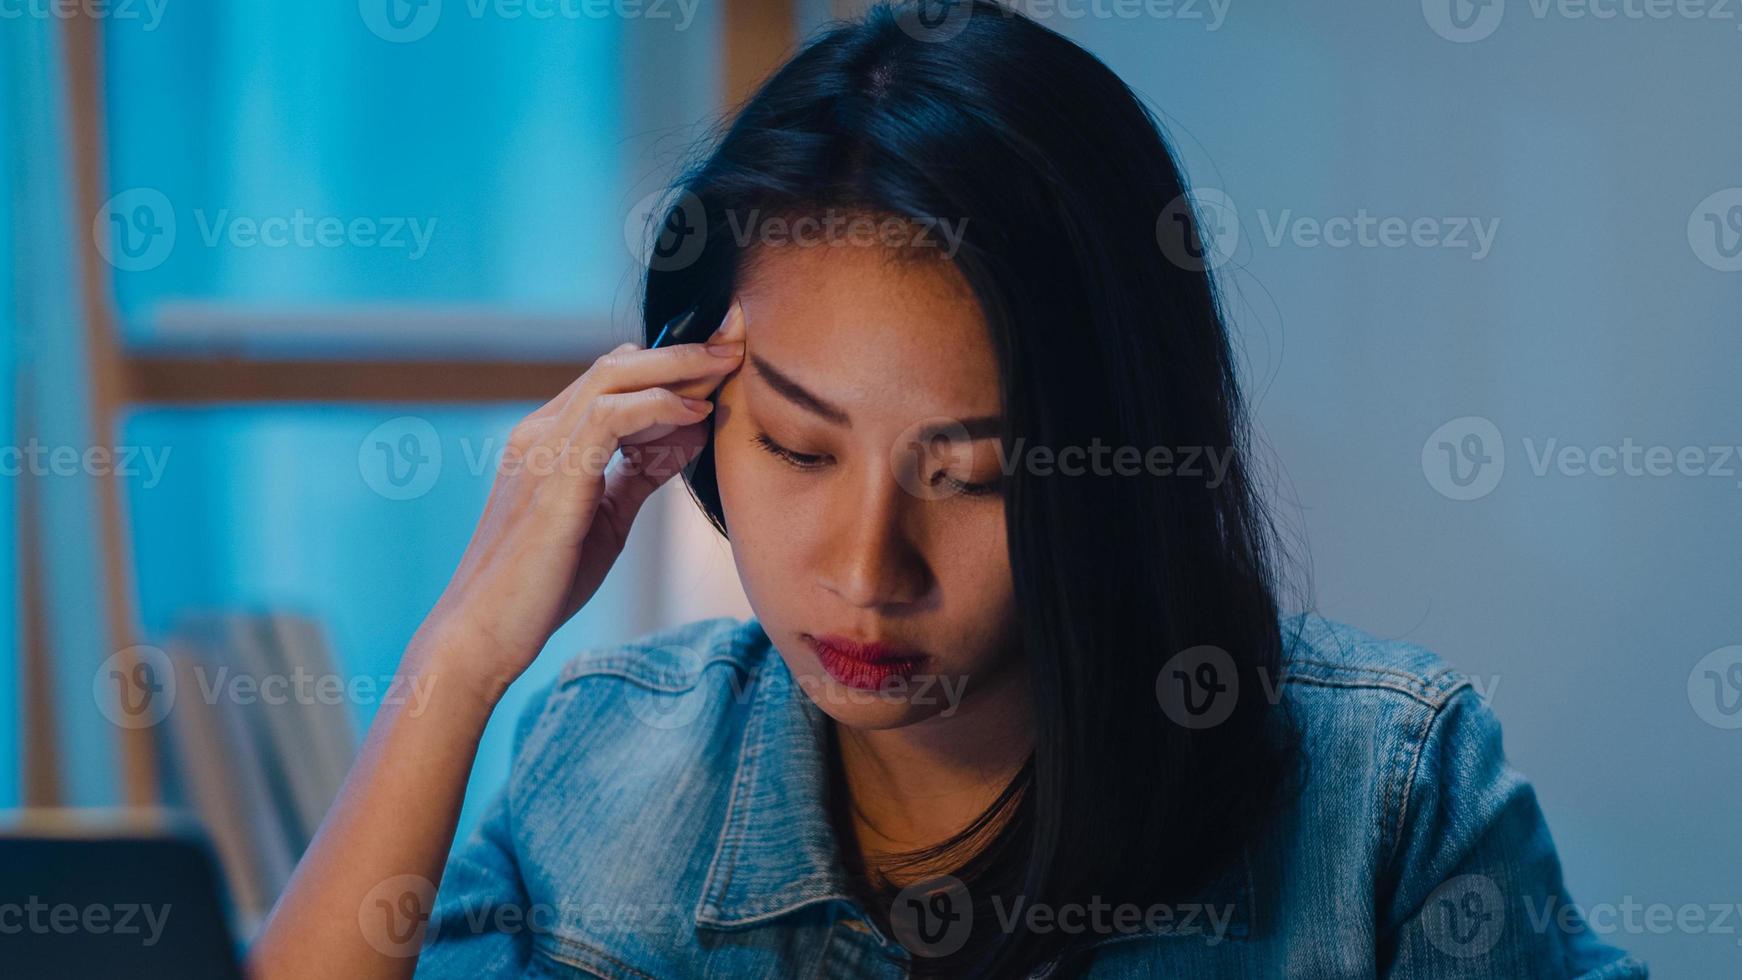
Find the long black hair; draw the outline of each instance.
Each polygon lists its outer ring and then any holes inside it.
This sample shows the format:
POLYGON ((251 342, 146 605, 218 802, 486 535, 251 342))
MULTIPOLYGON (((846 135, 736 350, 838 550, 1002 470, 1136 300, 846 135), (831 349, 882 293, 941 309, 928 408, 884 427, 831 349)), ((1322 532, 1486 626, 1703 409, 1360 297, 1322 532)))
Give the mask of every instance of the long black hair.
MULTIPOLYGON (((927 855, 948 854, 973 903, 973 938, 950 956, 913 959, 916 971, 1018 977, 1049 960, 1074 973, 1092 936, 1001 929, 990 900, 1048 906, 1189 901, 1227 872, 1276 808, 1293 772, 1292 740, 1272 698, 1282 659, 1272 523, 1250 477, 1248 424, 1223 311, 1190 207, 1180 171, 1153 115, 1108 67, 1063 36, 987 0, 929 0, 886 6, 821 32, 765 81, 675 186, 647 277, 643 315, 649 344, 660 326, 695 304, 709 324, 721 318, 752 250, 734 235, 749 215, 846 213, 960 223, 964 238, 951 260, 970 286, 991 329, 1003 397, 1005 458, 1019 447, 1136 447, 1146 461, 1136 474, 1047 475, 1020 465, 1002 483, 1019 631, 1032 681, 1035 749, 1025 768, 977 824, 927 855), (1167 709, 1174 682, 1204 682, 1196 697, 1232 692, 1206 725, 1167 709)), ((684 476, 713 525, 726 534, 710 443, 684 476)), ((873 915, 888 916, 891 887, 867 881, 873 915)))

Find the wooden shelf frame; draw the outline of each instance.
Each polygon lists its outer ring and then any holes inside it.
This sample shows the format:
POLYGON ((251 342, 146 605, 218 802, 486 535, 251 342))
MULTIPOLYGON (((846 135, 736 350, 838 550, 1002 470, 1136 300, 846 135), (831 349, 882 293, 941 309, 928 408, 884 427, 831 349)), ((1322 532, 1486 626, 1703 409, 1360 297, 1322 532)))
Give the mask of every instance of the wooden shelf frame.
MULTIPOLYGON (((112 281, 91 232, 90 219, 108 198, 103 20, 83 9, 62 22, 73 195, 71 220, 77 252, 79 298, 84 321, 93 441, 114 446, 119 418, 133 405, 307 402, 505 402, 546 400, 586 367, 585 361, 372 358, 363 359, 250 358, 194 351, 149 354, 125 351, 119 339, 112 281)), ((51 656, 42 573, 43 546, 36 519, 35 489, 26 480, 19 491, 22 699, 25 704, 24 801, 27 806, 63 805, 51 656)), ((735 107, 789 53, 797 37, 797 0, 723 0, 722 104, 735 107)), ((114 475, 97 478, 105 627, 115 650, 137 645, 143 635, 122 488, 114 475)), ((159 761, 151 730, 118 727, 123 802, 132 807, 160 803, 159 761)))

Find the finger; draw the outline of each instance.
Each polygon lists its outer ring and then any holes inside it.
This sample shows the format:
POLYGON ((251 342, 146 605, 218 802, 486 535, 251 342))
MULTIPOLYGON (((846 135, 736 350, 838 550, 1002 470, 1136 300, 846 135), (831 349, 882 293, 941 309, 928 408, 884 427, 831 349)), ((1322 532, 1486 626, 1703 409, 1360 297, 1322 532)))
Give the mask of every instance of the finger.
POLYGON ((716 331, 706 342, 710 343, 733 342, 745 342, 747 330, 747 318, 740 301, 734 300, 716 331))
MULTIPOLYGON (((561 392, 527 416, 524 421, 556 417, 581 388, 588 372, 583 371, 570 381, 561 392)), ((626 342, 612 349, 606 356, 624 353, 637 349, 637 345, 631 342, 626 342)))
MULTIPOLYGON (((699 350, 718 345, 743 344, 746 333, 746 317, 740 301, 734 300, 713 334, 701 344, 676 345, 659 351, 682 351, 687 352, 678 363, 679 368, 693 368, 696 372, 693 378, 676 377, 675 383, 666 386, 679 388, 679 394, 691 397, 706 397, 718 383, 715 368, 720 365, 699 360, 699 350)), ((529 415, 528 419, 551 417, 570 401, 587 380, 587 371, 569 382, 562 392, 529 415)), ((612 349, 605 357, 625 355, 644 348, 633 342, 625 342, 612 349)), ((599 390, 630 390, 634 388, 651 386, 653 382, 637 385, 632 374, 620 387, 607 387, 599 390)), ((733 362, 741 360, 742 348, 727 352, 722 359, 733 362)))
POLYGON ((567 431, 573 428, 575 421, 591 402, 607 394, 626 393, 666 387, 677 389, 681 396, 704 398, 710 395, 728 375, 742 364, 744 343, 729 341, 723 344, 685 344, 655 349, 617 349, 597 360, 583 376, 575 393, 557 412, 559 430, 567 431))
POLYGON ((744 316, 741 304, 734 301, 714 333, 703 343, 680 344, 655 349, 619 348, 599 360, 584 386, 595 394, 638 390, 651 387, 669 387, 692 381, 709 389, 741 362, 744 344, 744 316))
POLYGON ((662 348, 614 351, 595 362, 582 386, 583 392, 598 395, 672 385, 691 380, 710 381, 723 376, 740 363, 743 352, 742 342, 727 342, 723 344, 685 344, 662 348))
POLYGON ((682 471, 701 451, 707 440, 707 427, 705 422, 681 427, 655 445, 622 445, 620 455, 607 470, 605 498, 613 501, 613 513, 625 516, 625 527, 652 493, 682 471))
POLYGON ((731 373, 742 366, 745 350, 746 322, 745 313, 740 302, 734 301, 714 333, 699 345, 678 345, 679 348, 701 346, 713 353, 728 358, 728 364, 724 372, 709 372, 695 378, 662 385, 684 396, 695 398, 710 398, 731 373))
POLYGON ((663 388, 651 388, 638 391, 605 394, 591 400, 581 413, 567 445, 560 451, 581 453, 583 460, 607 460, 625 441, 653 427, 668 426, 672 428, 695 424, 708 416, 713 408, 711 403, 704 400, 685 398, 663 388))

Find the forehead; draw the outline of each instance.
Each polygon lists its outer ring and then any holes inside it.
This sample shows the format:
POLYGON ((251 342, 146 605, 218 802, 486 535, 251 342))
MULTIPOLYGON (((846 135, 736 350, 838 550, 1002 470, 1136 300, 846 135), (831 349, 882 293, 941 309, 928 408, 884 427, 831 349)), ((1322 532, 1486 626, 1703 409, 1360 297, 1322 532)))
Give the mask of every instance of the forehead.
POLYGON ((745 311, 747 348, 859 417, 860 410, 905 409, 924 414, 997 414, 999 403, 997 368, 988 326, 966 281, 951 263, 939 257, 900 255, 881 245, 763 246, 750 256, 737 293, 745 311))

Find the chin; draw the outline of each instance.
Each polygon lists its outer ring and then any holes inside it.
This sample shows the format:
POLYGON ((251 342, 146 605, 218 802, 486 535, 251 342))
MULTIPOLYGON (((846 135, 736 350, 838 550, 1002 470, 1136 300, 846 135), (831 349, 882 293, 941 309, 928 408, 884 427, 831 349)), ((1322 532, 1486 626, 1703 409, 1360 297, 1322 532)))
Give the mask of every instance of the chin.
POLYGON ((961 706, 946 696, 947 689, 957 689, 955 684, 945 685, 933 679, 915 679, 900 693, 860 689, 845 684, 828 675, 814 658, 793 658, 783 656, 797 685, 818 708, 840 725, 857 731, 875 731, 902 728, 936 717, 954 715, 961 706))

